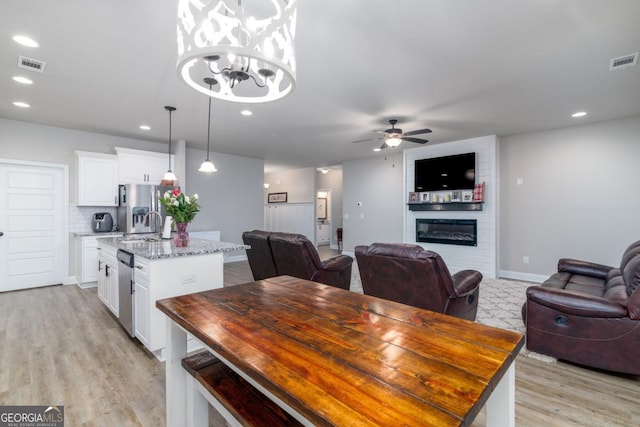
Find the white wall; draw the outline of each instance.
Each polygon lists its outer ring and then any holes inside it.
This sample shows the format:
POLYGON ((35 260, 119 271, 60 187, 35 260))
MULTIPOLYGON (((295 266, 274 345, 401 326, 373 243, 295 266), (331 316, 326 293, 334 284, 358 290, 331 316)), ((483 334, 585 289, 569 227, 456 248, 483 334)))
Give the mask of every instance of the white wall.
POLYGON ((472 269, 480 271, 485 277, 495 278, 497 273, 497 217, 498 207, 497 148, 497 140, 494 135, 439 144, 429 145, 405 150, 405 180, 404 203, 405 225, 404 242, 422 246, 441 255, 452 273, 466 269, 472 269), (408 201, 408 193, 414 191, 414 172, 415 160, 461 154, 470 152, 476 152, 476 183, 485 182, 485 200, 482 211, 411 211, 405 206, 408 201), (475 219, 477 223, 477 246, 466 246, 416 242, 416 221, 418 219, 475 219))
POLYGON ((166 143, 158 143, 149 141, 118 137, 69 129, 4 119, 0 118, 0 157, 22 160, 67 164, 73 169, 73 151, 79 150, 102 153, 115 154, 114 146, 166 153, 168 148, 166 143))
POLYGON ((631 118, 501 138, 500 142, 501 194, 500 227, 500 266, 503 275, 540 280, 555 272, 558 258, 571 257, 612 265, 619 264, 621 254, 628 244, 640 239, 640 223, 637 216, 640 211, 640 194, 638 187, 640 180, 640 116, 631 118), (529 256, 530 264, 523 264, 523 256, 529 256), (518 177, 522 179, 523 185, 517 185, 518 177))
POLYGON ((343 243, 344 251, 352 254, 356 245, 366 245, 376 242, 403 242, 403 213, 405 209, 403 191, 403 165, 402 152, 389 150, 385 153, 380 153, 379 157, 356 161, 343 163, 343 243))
POLYGON ((310 202, 315 204, 315 190, 316 168, 304 168, 268 174, 264 175, 264 183, 269 183, 269 188, 264 190, 264 203, 267 204, 267 195, 270 193, 278 193, 287 192, 287 203, 305 203, 310 202))
POLYGON ((220 241, 242 243, 242 232, 255 229, 262 229, 263 223, 263 204, 262 200, 264 172, 264 160, 216 153, 211 153, 210 157, 218 171, 213 173, 204 173, 197 170, 206 157, 206 150, 187 149, 186 156, 186 190, 189 194, 198 193, 201 210, 188 228, 194 231, 217 230, 221 232, 220 241))

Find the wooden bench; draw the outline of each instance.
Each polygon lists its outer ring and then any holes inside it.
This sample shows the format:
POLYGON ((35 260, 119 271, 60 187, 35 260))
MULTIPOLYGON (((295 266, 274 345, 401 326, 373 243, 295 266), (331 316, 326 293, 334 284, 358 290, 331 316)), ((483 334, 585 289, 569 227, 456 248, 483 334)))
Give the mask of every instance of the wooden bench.
POLYGON ((301 426, 302 424, 282 409, 208 351, 204 350, 188 356, 182 360, 182 365, 195 381, 203 386, 209 396, 203 394, 203 397, 227 418, 216 403, 219 403, 241 426, 263 426, 267 427, 288 426, 301 426), (211 401, 212 396, 217 402, 211 401))

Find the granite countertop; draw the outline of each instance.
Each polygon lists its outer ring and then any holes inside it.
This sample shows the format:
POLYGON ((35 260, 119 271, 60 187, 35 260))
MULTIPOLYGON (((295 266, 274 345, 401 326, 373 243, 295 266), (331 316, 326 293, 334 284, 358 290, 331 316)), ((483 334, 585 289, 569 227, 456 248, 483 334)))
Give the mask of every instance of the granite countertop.
POLYGON ((89 237, 87 236, 96 237, 101 237, 118 236, 122 236, 123 232, 114 231, 110 232, 99 232, 88 231, 84 232, 72 232, 75 236, 82 237, 89 237))
POLYGON ((100 239, 102 243, 130 252, 135 256, 151 260, 188 256, 212 254, 214 253, 236 251, 248 249, 250 247, 244 244, 230 243, 210 240, 191 238, 188 247, 176 247, 172 239, 156 241, 149 241, 142 239, 135 239, 120 237, 100 239))

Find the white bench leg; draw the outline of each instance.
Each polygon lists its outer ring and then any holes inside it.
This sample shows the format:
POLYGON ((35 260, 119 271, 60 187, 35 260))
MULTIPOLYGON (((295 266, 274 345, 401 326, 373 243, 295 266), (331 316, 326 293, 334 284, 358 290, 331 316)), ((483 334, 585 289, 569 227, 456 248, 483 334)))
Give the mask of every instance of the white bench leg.
POLYGON ((167 427, 184 427, 187 418, 186 414, 187 410, 186 405, 186 384, 188 375, 181 365, 182 361, 186 354, 186 350, 187 336, 186 332, 172 321, 166 321, 167 339, 165 365, 166 387, 166 407, 167 427))
POLYGON ((202 395, 197 388, 197 380, 196 380, 188 374, 186 396, 187 404, 187 427, 207 427, 209 422, 208 417, 208 402, 202 395))
POLYGON ((504 376, 493 391, 486 404, 486 427, 515 427, 515 360, 508 369, 504 376))

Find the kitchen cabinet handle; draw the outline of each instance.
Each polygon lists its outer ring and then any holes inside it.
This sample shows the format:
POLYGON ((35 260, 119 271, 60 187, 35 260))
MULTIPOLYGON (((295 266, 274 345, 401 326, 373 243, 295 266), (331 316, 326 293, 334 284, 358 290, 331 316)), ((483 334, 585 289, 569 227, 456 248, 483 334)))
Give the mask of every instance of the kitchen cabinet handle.
POLYGON ((98 260, 98 271, 101 271, 101 262, 102 261, 98 260))
POLYGON ((106 277, 109 277, 109 265, 105 265, 105 273, 106 277))
POLYGON ((135 268, 140 270, 144 270, 144 267, 142 266, 136 265, 135 268))

